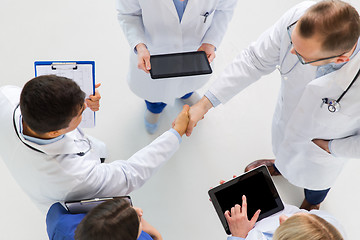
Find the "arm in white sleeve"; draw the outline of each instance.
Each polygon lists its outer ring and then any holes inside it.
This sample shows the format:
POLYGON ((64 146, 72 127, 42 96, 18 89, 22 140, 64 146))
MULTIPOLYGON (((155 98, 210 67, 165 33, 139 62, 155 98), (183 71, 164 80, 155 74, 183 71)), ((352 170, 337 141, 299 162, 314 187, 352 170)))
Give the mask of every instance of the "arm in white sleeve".
POLYGON ((336 157, 349 158, 360 158, 360 135, 353 135, 355 136, 350 136, 345 138, 339 139, 334 139, 330 142, 329 147, 330 153, 336 157))
POLYGON ((287 35, 287 26, 293 21, 297 20, 310 5, 314 3, 311 2, 302 2, 288 11, 271 27, 260 36, 257 41, 251 44, 247 49, 243 50, 223 72, 217 80, 212 85, 209 90, 221 103, 225 103, 245 88, 256 81, 262 76, 270 73, 276 69, 276 65, 280 65, 280 48, 283 40, 287 40, 290 45, 290 41, 287 35))
POLYGON ((123 32, 127 39, 131 48, 135 49, 136 45, 143 42, 146 46, 145 37, 145 33, 143 21, 142 16, 142 10, 139 4, 138 0, 117 0, 116 5, 117 3, 118 20, 122 28, 123 32))
POLYGON ((81 166, 83 167, 82 171, 79 171, 80 176, 87 176, 86 179, 79 179, 79 181, 83 183, 71 191, 71 196, 67 197, 76 199, 76 196, 90 196, 88 197, 101 196, 105 197, 110 196, 117 196, 126 195, 142 186, 163 164, 169 160, 178 149, 180 144, 179 141, 178 136, 171 131, 167 131, 157 138, 150 144, 137 152, 127 160, 117 160, 110 163, 96 164, 89 164, 89 166, 81 166))
POLYGON ((207 43, 211 44, 217 48, 220 44, 224 36, 227 29, 228 24, 230 21, 233 15, 234 10, 237 2, 237 0, 220 0, 213 14, 214 14, 211 25, 205 34, 202 40, 202 43, 207 43))

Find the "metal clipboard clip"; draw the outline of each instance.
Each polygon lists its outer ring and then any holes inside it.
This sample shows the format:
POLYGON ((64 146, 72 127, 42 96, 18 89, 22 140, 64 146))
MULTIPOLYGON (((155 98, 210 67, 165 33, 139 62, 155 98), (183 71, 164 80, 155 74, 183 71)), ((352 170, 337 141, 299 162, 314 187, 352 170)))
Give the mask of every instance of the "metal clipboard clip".
POLYGON ((77 64, 76 62, 55 62, 51 64, 51 68, 52 70, 63 69, 69 69, 73 68, 71 69, 76 70, 78 69, 77 64))

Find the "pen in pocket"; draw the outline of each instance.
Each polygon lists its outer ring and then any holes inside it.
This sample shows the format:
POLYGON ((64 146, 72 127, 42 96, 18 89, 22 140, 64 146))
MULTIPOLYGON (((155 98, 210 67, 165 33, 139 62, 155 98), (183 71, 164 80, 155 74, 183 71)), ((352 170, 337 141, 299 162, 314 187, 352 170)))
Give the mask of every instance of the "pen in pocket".
POLYGON ((206 23, 207 18, 209 15, 209 13, 207 12, 202 16, 206 17, 204 19, 204 23, 206 23))

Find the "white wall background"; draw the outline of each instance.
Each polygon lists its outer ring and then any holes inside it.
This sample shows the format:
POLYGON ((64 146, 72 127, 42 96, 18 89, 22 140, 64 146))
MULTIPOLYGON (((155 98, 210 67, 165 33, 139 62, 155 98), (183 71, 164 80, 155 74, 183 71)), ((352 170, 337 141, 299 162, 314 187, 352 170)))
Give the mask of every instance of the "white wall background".
MULTIPOLYGON (((96 60, 96 79, 103 84, 101 88, 102 97, 101 110, 97 115, 97 127, 85 131, 105 141, 108 145, 110 156, 109 160, 126 159, 157 137, 147 134, 143 125, 143 116, 145 104, 129 90, 126 81, 129 47, 117 21, 114 1, 75 0, 41 0, 25 1, 1 0, 0 11, 0 86, 10 84, 21 86, 34 76, 33 62, 37 60, 96 60)), ((272 115, 279 86, 279 73, 275 72, 263 78, 235 97, 227 104, 210 111, 196 129, 191 138, 184 137, 181 148, 169 162, 141 189, 131 194, 135 205, 143 208, 146 219, 160 230, 165 239, 225 239, 226 236, 206 192, 221 179, 230 179, 233 174, 241 174, 245 166, 253 160, 272 157, 270 128, 272 115)), ((258 1, 239 1, 227 33, 217 53, 216 64, 212 81, 240 50, 244 48, 299 0, 282 0, 272 1, 260 0, 258 1)), ((0 160, 0 239, 46 239, 45 219, 13 179, 4 164, 0 160)), ((359 173, 360 164, 358 160, 351 160, 343 171, 336 184, 330 192, 322 208, 333 214, 343 223, 350 239, 357 239, 359 223, 357 219, 360 211, 358 207, 360 178, 359 173)), ((291 185, 281 177, 276 177, 275 181, 284 202, 299 206, 303 198, 302 190, 291 185)), ((173 107, 165 110, 161 123, 159 134, 168 129, 172 121, 182 107, 179 102, 173 107)), ((353 4, 360 10, 360 1, 352 0, 353 4)), ((206 86, 199 93, 205 93, 206 86)))

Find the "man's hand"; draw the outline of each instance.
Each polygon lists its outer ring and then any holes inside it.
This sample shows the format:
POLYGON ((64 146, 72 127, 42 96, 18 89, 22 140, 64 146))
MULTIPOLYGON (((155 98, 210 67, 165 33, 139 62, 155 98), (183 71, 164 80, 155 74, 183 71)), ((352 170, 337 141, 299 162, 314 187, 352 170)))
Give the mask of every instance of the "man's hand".
POLYGON ((199 48, 197 51, 205 51, 206 54, 208 59, 209 63, 211 63, 215 57, 215 46, 214 46, 211 44, 207 43, 203 43, 199 48))
POLYGON ((329 148, 329 140, 318 139, 314 139, 312 140, 314 144, 315 144, 324 150, 328 153, 331 154, 329 148))
POLYGON ((227 210, 224 214, 229 226, 232 236, 237 237, 246 238, 246 237, 248 233, 254 226, 258 218, 260 213, 260 209, 256 211, 254 215, 249 222, 247 212, 247 206, 246 197, 244 194, 242 197, 242 207, 238 204, 231 208, 231 213, 227 210))
POLYGON ((188 127, 189 119, 189 105, 184 105, 182 110, 174 121, 173 124, 173 129, 175 129, 182 137, 188 127))
POLYGON ((143 43, 138 43, 140 44, 136 45, 136 49, 138 57, 138 68, 142 70, 148 74, 151 68, 150 59, 150 54, 145 44, 143 43))
POLYGON ((94 95, 90 95, 85 101, 86 101, 87 108, 88 107, 93 111, 98 111, 100 107, 100 101, 101 97, 99 92, 97 88, 99 88, 101 85, 101 83, 99 83, 95 85, 95 93, 94 95))
POLYGON ((162 236, 161 236, 160 232, 151 225, 143 218, 141 218, 142 230, 147 233, 155 240, 163 240, 162 236))
POLYGON ((198 102, 190 108, 189 113, 190 119, 187 131, 186 130, 186 135, 189 136, 190 136, 192 132, 194 127, 196 126, 197 122, 203 119, 205 114, 209 111, 208 110, 212 108, 212 105, 210 101, 204 96, 203 98, 198 101, 200 102, 198 102))

